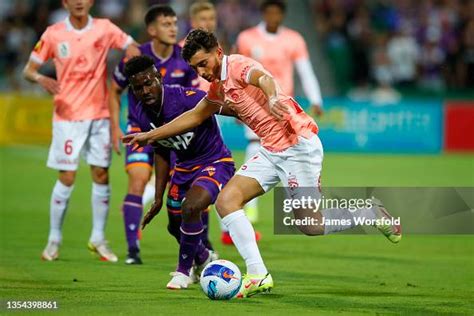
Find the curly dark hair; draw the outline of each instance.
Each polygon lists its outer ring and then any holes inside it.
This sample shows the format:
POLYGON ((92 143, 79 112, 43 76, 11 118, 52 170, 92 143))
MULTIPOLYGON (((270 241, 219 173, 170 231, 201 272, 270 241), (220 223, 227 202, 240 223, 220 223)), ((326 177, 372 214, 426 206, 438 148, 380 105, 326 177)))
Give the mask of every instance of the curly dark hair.
POLYGON ((181 54, 185 61, 189 62, 192 57, 196 54, 196 52, 202 49, 208 52, 217 47, 218 47, 218 41, 215 35, 211 32, 207 31, 203 29, 196 29, 189 32, 185 39, 185 42, 181 54))
POLYGON ((153 66, 154 66, 154 60, 150 57, 146 55, 139 55, 141 56, 136 56, 132 58, 125 63, 124 69, 124 73, 127 78, 128 78, 146 70, 153 66))

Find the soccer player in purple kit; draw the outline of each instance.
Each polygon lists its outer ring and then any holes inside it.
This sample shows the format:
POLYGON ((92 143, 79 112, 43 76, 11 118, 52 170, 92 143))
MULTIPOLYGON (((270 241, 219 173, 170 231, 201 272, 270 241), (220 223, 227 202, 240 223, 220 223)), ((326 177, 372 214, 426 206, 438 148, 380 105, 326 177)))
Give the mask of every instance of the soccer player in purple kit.
MULTIPOLYGON (((156 199, 143 221, 142 230, 159 212, 162 205, 162 197, 165 190, 168 177, 170 156, 171 152, 176 155, 176 162, 171 179, 168 199, 180 206, 182 213, 181 233, 178 265, 176 271, 172 273, 172 278, 166 287, 170 289, 179 289, 186 288, 194 281, 191 274, 191 270, 194 260, 198 268, 195 272, 199 276, 199 270, 213 259, 212 252, 205 247, 201 239, 203 231, 203 223, 201 219, 201 213, 214 203, 221 189, 233 175, 235 171, 234 163, 230 151, 224 144, 216 119, 213 115, 200 125, 180 135, 161 140, 153 145, 154 151, 156 178, 156 199)), ((150 57, 141 55, 130 59, 125 65, 124 73, 129 80, 131 89, 139 101, 136 108, 137 121, 141 130, 148 131, 171 121, 183 113, 194 108, 207 93, 198 89, 163 85, 160 73, 154 65, 154 61, 150 57)))
MULTIPOLYGON (((150 56, 162 76, 163 83, 188 87, 197 87, 199 83, 197 75, 180 56, 181 48, 177 44, 177 19, 176 14, 170 6, 164 5, 154 5, 149 8, 145 16, 145 22, 148 33, 152 39, 139 47, 141 54, 150 56)), ((141 264, 139 241, 139 228, 143 210, 143 196, 148 182, 152 174, 153 164, 153 150, 150 145, 134 151, 127 145, 125 161, 128 178, 128 190, 124 200, 122 209, 124 218, 125 230, 128 247, 128 253, 125 264, 141 264)), ((127 86, 128 81, 123 72, 126 58, 119 63, 114 72, 110 92, 109 106, 111 115, 111 129, 113 149, 120 155, 120 140, 122 133, 119 125, 120 96, 127 86)), ((131 92, 128 92, 128 122, 127 133, 133 133, 141 131, 136 116, 136 105, 137 101, 131 92)), ((182 215, 174 210, 172 205, 169 213, 170 221, 169 229, 172 234, 179 234, 179 227, 182 215)), ((205 233, 203 236, 206 246, 211 247, 207 237, 207 220, 208 212, 204 214, 205 233)))

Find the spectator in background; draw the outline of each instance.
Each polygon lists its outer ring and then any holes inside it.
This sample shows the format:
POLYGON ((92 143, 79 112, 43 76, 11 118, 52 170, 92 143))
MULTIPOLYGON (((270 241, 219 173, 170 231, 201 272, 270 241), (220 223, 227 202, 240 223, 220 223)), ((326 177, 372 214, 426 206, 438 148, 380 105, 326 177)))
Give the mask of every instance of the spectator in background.
POLYGON ((400 87, 412 87, 416 84, 417 74, 417 68, 419 48, 414 38, 410 36, 408 26, 402 27, 397 30, 388 43, 387 52, 390 64, 391 71, 394 83, 400 87))

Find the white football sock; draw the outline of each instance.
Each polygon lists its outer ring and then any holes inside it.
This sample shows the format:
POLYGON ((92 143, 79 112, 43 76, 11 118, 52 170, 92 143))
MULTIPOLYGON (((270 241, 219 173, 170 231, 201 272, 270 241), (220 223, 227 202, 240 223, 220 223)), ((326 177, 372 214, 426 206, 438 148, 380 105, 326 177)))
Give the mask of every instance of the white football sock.
POLYGON ((337 232, 352 228, 356 226, 354 219, 355 218, 375 219, 376 217, 374 212, 372 209, 362 208, 356 210, 352 212, 347 209, 340 209, 333 208, 329 209, 324 209, 320 211, 322 215, 325 219, 325 221, 330 220, 342 220, 347 224, 343 225, 342 223, 335 223, 332 221, 331 225, 325 225, 324 234, 328 234, 330 233, 337 232))
POLYGON ((62 238, 61 230, 67 208, 68 202, 74 186, 68 187, 58 180, 57 180, 53 189, 51 197, 50 206, 50 229, 49 234, 48 241, 61 242, 62 238))
MULTIPOLYGON (((219 222, 221 230, 221 232, 226 233, 230 232, 229 231, 225 224, 224 225, 223 221, 219 215, 218 213, 217 216, 218 214, 217 218, 219 222)), ((217 211, 216 212, 217 214, 217 211)))
POLYGON ((255 237, 255 232, 250 222, 242 209, 240 209, 222 218, 222 223, 227 226, 228 229, 235 246, 245 261, 247 268, 247 272, 250 274, 265 274, 268 272, 264 264, 257 245, 255 237))
POLYGON ((245 205, 245 209, 251 208, 255 209, 258 209, 258 200, 259 198, 257 197, 255 198, 250 201, 245 205))
POLYGON ((90 242, 97 243, 105 240, 105 227, 107 219, 109 209, 110 193, 110 189, 108 184, 98 184, 93 182, 92 187, 92 197, 93 225, 92 233, 90 238, 90 242))
POLYGON ((149 181, 146 185, 143 195, 142 200, 142 205, 144 206, 151 202, 153 202, 155 198, 155 186, 151 184, 149 181))

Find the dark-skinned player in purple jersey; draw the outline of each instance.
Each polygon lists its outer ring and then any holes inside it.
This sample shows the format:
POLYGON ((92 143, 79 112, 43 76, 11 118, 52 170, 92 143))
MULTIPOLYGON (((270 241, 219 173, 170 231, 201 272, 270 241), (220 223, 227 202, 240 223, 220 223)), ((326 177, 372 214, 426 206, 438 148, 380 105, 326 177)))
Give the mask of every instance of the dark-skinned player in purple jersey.
MULTIPOLYGON (((201 269, 209 262, 213 260, 213 252, 207 249, 200 238, 204 231, 201 215, 216 199, 219 192, 233 175, 235 171, 234 163, 230 151, 224 144, 216 118, 212 116, 196 127, 182 134, 165 139, 153 144, 154 152, 156 179, 156 187, 155 200, 150 210, 143 219, 142 230, 159 212, 162 205, 162 199, 167 183, 170 165, 170 154, 174 154, 176 158, 174 169, 169 185, 168 198, 176 211, 181 211, 182 221, 179 229, 180 235, 179 261, 176 271, 172 273, 172 278, 166 287, 170 289, 179 289, 186 288, 197 279, 192 275, 199 275, 201 269), (194 259, 197 268, 191 271, 194 259)), ((163 85, 161 75, 154 65, 153 59, 147 56, 138 56, 129 60, 125 65, 124 72, 129 81, 131 89, 139 102, 137 106, 137 121, 141 130, 148 131, 167 123, 171 121, 183 113, 194 108, 207 93, 197 89, 163 85)), ((232 115, 230 109, 223 109, 225 114, 232 115)))

